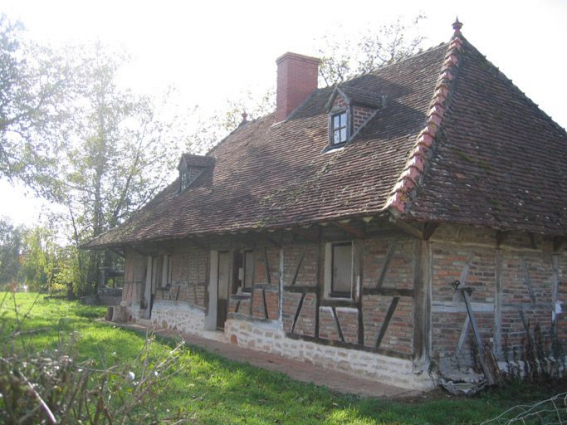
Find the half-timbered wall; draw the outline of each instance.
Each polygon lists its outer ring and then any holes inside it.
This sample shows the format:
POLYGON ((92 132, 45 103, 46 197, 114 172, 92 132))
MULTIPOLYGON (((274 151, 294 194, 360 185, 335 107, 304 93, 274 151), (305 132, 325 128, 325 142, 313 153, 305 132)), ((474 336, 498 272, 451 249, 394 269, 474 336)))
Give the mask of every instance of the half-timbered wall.
POLYGON ((280 264, 280 249, 275 247, 269 247, 258 247, 253 250, 254 256, 254 270, 253 274, 252 287, 231 296, 229 304, 229 313, 237 314, 244 317, 262 320, 279 320, 280 316, 280 309, 279 305, 280 293, 280 280, 279 276, 280 264))
POLYGON ((126 304, 130 305, 133 303, 139 303, 142 295, 142 287, 146 274, 146 258, 142 255, 130 249, 127 249, 126 254, 124 275, 123 300, 126 304))
POLYGON ((325 295, 323 271, 325 267, 324 243, 289 246, 283 248, 284 261, 283 327, 288 336, 307 339, 324 343, 392 355, 396 357, 411 358, 414 354, 413 346, 414 334, 414 302, 415 254, 416 240, 401 233, 393 236, 354 241, 354 287, 352 300, 333 299, 325 295))
POLYGON ((567 257, 564 251, 555 251, 552 240, 544 240, 524 233, 501 235, 496 238, 495 233, 487 230, 453 226, 444 226, 439 229, 430 242, 431 250, 430 262, 432 281, 432 358, 446 368, 470 365, 472 355, 477 348, 473 338, 473 326, 468 314, 462 290, 470 287, 469 295, 475 320, 482 342, 490 347, 500 361, 504 361, 507 354, 509 361, 521 359, 524 348, 529 341, 534 342, 536 326, 540 329, 544 344, 548 350, 555 331, 559 342, 565 342, 565 316, 563 312, 567 297, 564 281, 564 276, 567 271, 567 257), (457 281, 461 282, 456 291, 453 283, 457 281))
MULTIPOLYGON (((369 352, 378 369, 386 357, 409 361, 415 373, 427 371, 429 359, 440 365, 443 373, 470 365, 476 346, 472 333, 475 326, 483 344, 487 344, 502 362, 505 353, 520 353, 528 340, 533 341, 537 325, 548 347, 554 334, 563 344, 567 338, 567 287, 564 276, 567 271, 567 253, 555 241, 523 233, 499 233, 491 230, 460 226, 441 225, 427 242, 382 221, 365 226, 324 226, 283 233, 275 243, 251 239, 229 241, 220 237, 209 245, 233 253, 254 252, 252 284, 240 289, 230 297, 226 336, 233 342, 247 347, 297 357, 308 346, 314 361, 321 352, 327 353, 317 361, 325 364, 348 350, 369 352), (353 241, 353 285, 351 298, 331 298, 326 285, 326 247, 329 242, 353 241), (464 295, 466 289, 475 321, 473 325, 467 310, 464 295), (262 341, 250 339, 249 326, 267 330, 253 333, 262 341)), ((170 285, 156 291, 156 323, 201 335, 207 308, 210 249, 180 242, 166 251, 172 256, 172 277, 170 285)), ((143 293, 146 280, 147 257, 139 251, 127 250, 123 301, 132 305, 133 315, 143 293)), ((376 376, 384 376, 392 370, 376 372, 376 376)))
POLYGON ((159 288, 157 288, 156 299, 162 301, 169 301, 186 302, 193 306, 197 307, 206 308, 207 304, 208 265, 209 251, 189 246, 180 246, 173 250, 172 257, 172 280, 171 285, 159 288))

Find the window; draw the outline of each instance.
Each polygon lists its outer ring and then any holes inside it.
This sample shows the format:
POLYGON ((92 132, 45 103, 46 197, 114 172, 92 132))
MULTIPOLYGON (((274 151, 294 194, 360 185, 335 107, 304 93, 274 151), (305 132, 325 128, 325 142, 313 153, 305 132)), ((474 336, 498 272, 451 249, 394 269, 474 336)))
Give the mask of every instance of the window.
POLYGON ((250 250, 244 251, 244 270, 243 289, 249 290, 252 288, 254 276, 254 251, 250 250))
POLYGON ((192 167, 185 167, 180 170, 180 191, 184 190, 199 176, 202 171, 202 168, 192 167))
POLYGON ((352 242, 341 242, 337 243, 327 243, 325 260, 326 262, 326 276, 325 280, 328 296, 332 298, 352 298, 353 266, 353 246, 352 242))
POLYGON ((347 120, 347 111, 342 112, 338 113, 331 116, 331 129, 330 133, 331 141, 331 145, 334 146, 342 144, 347 142, 348 129, 347 120))

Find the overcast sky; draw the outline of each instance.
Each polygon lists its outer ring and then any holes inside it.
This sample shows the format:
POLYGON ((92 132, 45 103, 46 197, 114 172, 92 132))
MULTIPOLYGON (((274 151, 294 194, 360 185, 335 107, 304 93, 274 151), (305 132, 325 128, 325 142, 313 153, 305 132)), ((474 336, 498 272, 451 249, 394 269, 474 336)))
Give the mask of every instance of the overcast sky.
MULTIPOLYGON (((380 1, 289 1, 194 1, 50 0, 3 0, 0 11, 24 22, 30 36, 38 40, 58 44, 69 42, 100 40, 107 44, 120 46, 132 53, 134 59, 124 74, 124 82, 136 90, 151 93, 173 84, 179 88, 189 105, 200 105, 206 109, 221 108, 224 100, 235 97, 247 89, 260 94, 275 83, 275 58, 288 51, 316 56, 324 35, 339 31, 347 37, 361 28, 376 27, 394 20, 399 16, 413 17, 421 13, 428 17, 420 26, 420 33, 427 37, 426 47, 448 41, 452 34, 451 25, 457 15, 464 24, 462 34, 563 128, 567 127, 567 84, 564 79, 567 74, 567 0, 513 1, 380 1)), ((6 182, 0 182, 3 201, 0 205, 0 215, 7 215, 18 223, 34 224, 42 203, 25 198, 21 189, 12 190, 6 182)))

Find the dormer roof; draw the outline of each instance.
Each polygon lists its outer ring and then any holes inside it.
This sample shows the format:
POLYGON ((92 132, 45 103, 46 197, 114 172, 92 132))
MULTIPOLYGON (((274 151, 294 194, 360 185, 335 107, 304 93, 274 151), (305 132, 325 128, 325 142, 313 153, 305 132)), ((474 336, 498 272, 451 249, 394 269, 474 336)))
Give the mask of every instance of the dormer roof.
POLYGON ((213 164, 214 164, 215 158, 210 156, 198 155, 184 153, 181 157, 177 169, 179 170, 182 168, 191 167, 202 168, 206 168, 213 164))
POLYGON ((385 105, 386 97, 379 93, 355 87, 344 85, 336 85, 325 107, 327 113, 331 111, 336 98, 338 95, 342 96, 345 101, 348 105, 356 104, 361 106, 365 106, 374 109, 380 108, 385 105))

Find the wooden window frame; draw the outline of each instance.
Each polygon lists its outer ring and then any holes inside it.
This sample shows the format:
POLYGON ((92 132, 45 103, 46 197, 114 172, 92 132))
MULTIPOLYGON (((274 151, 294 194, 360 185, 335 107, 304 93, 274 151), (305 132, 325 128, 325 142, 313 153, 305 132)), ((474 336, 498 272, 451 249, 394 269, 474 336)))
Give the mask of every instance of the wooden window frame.
POLYGON ((325 286, 325 298, 330 299, 354 300, 354 245, 353 241, 341 241, 339 242, 331 242, 327 243, 327 246, 325 260, 327 262, 326 269, 327 267, 325 286), (351 249, 350 268, 350 292, 340 291, 335 291, 333 287, 334 285, 334 246, 346 246, 348 245, 351 249))
POLYGON ((349 109, 346 109, 333 112, 329 115, 329 144, 330 148, 334 148, 343 146, 349 141, 350 131, 350 116, 349 109), (341 138, 340 142, 335 143, 334 135, 337 130, 340 134, 344 128, 345 136, 344 140, 341 138), (335 117, 339 117, 339 127, 335 127, 334 123, 335 117), (344 115, 345 119, 344 126, 341 126, 341 116, 344 115))

